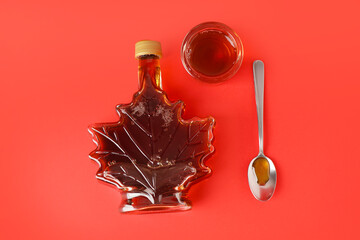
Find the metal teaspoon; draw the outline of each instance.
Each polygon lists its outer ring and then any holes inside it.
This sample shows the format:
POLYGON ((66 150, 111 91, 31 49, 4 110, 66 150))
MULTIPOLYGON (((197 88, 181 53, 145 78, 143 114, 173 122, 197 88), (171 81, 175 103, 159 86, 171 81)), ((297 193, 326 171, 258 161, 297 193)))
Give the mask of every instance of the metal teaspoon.
POLYGON ((264 88, 264 64, 261 60, 256 60, 253 64, 254 81, 255 89, 255 94, 257 110, 258 122, 259 146, 259 152, 258 156, 253 159, 250 163, 248 169, 248 180, 250 189, 252 193, 256 199, 262 201, 266 201, 270 199, 275 191, 277 176, 275 167, 273 163, 269 158, 264 155, 263 150, 263 110, 264 88))

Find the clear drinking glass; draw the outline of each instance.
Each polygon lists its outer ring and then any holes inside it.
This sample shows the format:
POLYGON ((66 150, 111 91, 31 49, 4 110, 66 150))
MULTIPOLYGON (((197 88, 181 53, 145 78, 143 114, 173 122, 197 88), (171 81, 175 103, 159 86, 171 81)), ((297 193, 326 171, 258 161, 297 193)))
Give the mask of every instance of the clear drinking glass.
POLYGON ((183 65, 188 73, 195 78, 206 82, 215 83, 227 80, 233 76, 239 69, 242 63, 244 52, 241 40, 234 30, 222 23, 216 22, 206 22, 198 25, 191 29, 185 37, 182 44, 181 51, 181 58, 183 65))

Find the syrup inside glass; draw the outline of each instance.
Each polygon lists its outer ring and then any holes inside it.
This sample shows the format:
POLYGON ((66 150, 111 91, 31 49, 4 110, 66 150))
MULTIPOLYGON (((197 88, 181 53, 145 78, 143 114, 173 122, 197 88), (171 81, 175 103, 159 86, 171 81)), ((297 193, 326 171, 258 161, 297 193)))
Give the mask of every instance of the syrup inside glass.
POLYGON ((197 72, 204 75, 213 77, 221 75, 229 71, 235 63, 237 59, 237 50, 229 36, 224 33, 220 31, 214 30, 205 30, 195 35, 189 44, 189 49, 187 58, 192 68, 197 72))

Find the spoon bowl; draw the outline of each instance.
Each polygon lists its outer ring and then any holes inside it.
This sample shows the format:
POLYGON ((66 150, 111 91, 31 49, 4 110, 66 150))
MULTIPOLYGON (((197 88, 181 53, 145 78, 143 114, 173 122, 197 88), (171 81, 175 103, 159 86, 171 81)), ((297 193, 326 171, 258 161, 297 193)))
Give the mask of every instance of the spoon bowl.
POLYGON ((265 201, 269 200, 272 196, 274 192, 276 185, 276 181, 277 177, 275 165, 273 164, 272 160, 267 157, 263 154, 260 154, 252 160, 249 165, 248 172, 248 178, 250 189, 252 193, 256 199, 261 201, 265 201), (255 170, 254 163, 259 160, 263 160, 263 159, 267 162, 268 166, 266 166, 266 164, 262 163, 260 164, 264 165, 262 169, 262 174, 266 171, 268 172, 265 177, 258 177, 259 173, 257 174, 255 170))
POLYGON ((259 146, 259 152, 258 156, 253 159, 250 163, 248 169, 248 180, 250 189, 252 193, 256 199, 261 201, 265 201, 269 200, 272 196, 275 190, 277 177, 276 169, 271 159, 265 156, 263 152, 263 110, 264 88, 264 64, 261 60, 256 60, 253 64, 254 80, 255 90, 255 94, 257 110, 258 122, 259 146))

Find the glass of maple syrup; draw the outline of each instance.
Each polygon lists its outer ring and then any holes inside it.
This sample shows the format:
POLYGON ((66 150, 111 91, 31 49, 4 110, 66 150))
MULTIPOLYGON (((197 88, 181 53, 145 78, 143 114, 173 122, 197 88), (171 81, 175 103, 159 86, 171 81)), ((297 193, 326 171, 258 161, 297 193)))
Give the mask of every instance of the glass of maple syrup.
POLYGON ((181 58, 183 65, 188 73, 195 78, 206 82, 215 83, 224 81, 230 78, 237 72, 241 65, 243 58, 243 45, 238 35, 229 27, 223 23, 215 22, 206 22, 198 25, 191 29, 186 36, 183 41, 181 49, 181 58))

